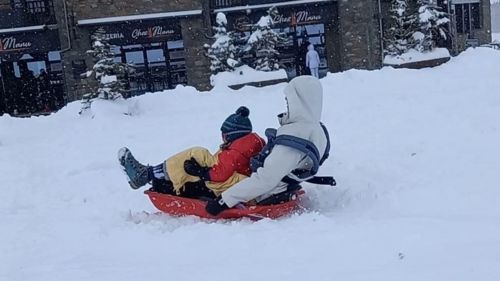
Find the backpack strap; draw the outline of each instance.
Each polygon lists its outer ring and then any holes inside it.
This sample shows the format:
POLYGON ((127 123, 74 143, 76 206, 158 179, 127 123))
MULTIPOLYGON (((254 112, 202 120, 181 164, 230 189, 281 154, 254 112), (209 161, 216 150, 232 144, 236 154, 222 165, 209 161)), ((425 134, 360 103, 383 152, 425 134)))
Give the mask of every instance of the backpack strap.
POLYGON ((281 145, 293 148, 303 153, 312 160, 313 164, 310 169, 297 169, 291 172, 299 178, 304 179, 313 176, 318 172, 320 164, 320 155, 318 150, 316 146, 311 141, 307 140, 297 137, 289 135, 278 135, 275 140, 275 145, 281 145))
POLYGON ((273 128, 270 128, 266 129, 265 134, 267 138, 267 142, 266 144, 258 154, 250 159, 250 167, 252 171, 252 172, 256 172, 258 168, 263 167, 264 162, 267 157, 271 152, 275 144, 276 134, 277 134, 277 130, 273 128))
MULTIPOLYGON (((252 158, 249 165, 254 173, 257 169, 263 166, 265 160, 276 144, 290 147, 299 150, 312 160, 313 164, 310 169, 297 169, 291 172, 299 179, 308 179, 308 178, 318 184, 322 184, 335 185, 335 180, 331 177, 314 177, 317 173, 320 167, 329 156, 331 146, 329 133, 325 125, 321 123, 320 124, 327 140, 325 151, 320 159, 320 154, 315 144, 308 140, 290 135, 282 135, 276 136, 278 130, 274 129, 266 129, 265 134, 268 139, 267 143, 258 155, 252 158), (312 176, 316 179, 311 179, 312 176)), ((283 181, 290 184, 298 184, 299 182, 286 176, 283 181)))
POLYGON ((330 139, 330 135, 326 127, 323 123, 320 122, 320 124, 324 132, 327 139, 327 142, 324 154, 319 163, 320 167, 324 162, 329 156, 331 146, 330 139))

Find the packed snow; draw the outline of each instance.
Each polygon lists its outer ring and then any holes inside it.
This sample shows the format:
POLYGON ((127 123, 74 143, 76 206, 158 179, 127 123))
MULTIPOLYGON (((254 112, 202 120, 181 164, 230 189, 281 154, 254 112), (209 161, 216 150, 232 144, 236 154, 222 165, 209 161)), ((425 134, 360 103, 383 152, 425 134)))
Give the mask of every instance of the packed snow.
POLYGON ((399 65, 417 62, 445 58, 449 58, 450 56, 448 49, 444 48, 436 48, 429 52, 420 52, 414 49, 411 49, 402 55, 394 56, 387 55, 384 59, 384 65, 399 65))
POLYGON ((500 33, 492 33, 492 41, 495 42, 500 42, 500 33))
POLYGON ((143 192, 130 189, 116 159, 117 149, 127 145, 141 162, 157 164, 170 155, 191 146, 201 145, 215 151, 220 143, 220 123, 241 105, 249 106, 255 131, 263 135, 265 127, 277 127, 276 114, 285 110, 283 84, 262 88, 246 87, 238 91, 218 88, 210 93, 201 93, 189 86, 115 102, 99 100, 93 104, 91 114, 79 117, 80 103, 75 101, 53 115, 27 119, 0 117, 0 177, 2 185, 0 247, 0 280, 19 281, 47 280, 56 281, 118 280, 123 281, 152 280, 315 280, 403 280, 407 281, 478 280, 500 280, 500 191, 498 182, 500 169, 500 52, 485 47, 468 50, 448 63, 432 69, 412 70, 386 68, 375 71, 353 70, 329 75, 322 80, 324 91, 323 120, 333 134, 333 152, 319 173, 336 176, 337 188, 306 185, 306 212, 274 221, 212 221, 189 217, 179 218, 157 213, 143 192))
POLYGON ((234 71, 221 72, 217 74, 211 76, 211 84, 217 88, 221 87, 225 87, 233 85, 239 85, 254 82, 263 82, 272 80, 276 80, 287 79, 287 75, 286 71, 282 69, 274 71, 259 71, 252 68, 246 65, 238 66, 234 71))

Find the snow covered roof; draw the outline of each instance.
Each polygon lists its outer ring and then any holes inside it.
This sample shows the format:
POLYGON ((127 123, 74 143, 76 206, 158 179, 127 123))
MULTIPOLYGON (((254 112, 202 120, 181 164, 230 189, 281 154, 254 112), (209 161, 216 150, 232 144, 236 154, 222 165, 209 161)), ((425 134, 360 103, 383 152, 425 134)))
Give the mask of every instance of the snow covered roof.
POLYGON ((285 6, 296 5, 312 3, 325 2, 332 2, 336 0, 294 0, 296 1, 291 1, 275 3, 263 4, 254 5, 250 5, 231 7, 227 8, 215 9, 214 12, 227 12, 244 10, 251 9, 268 8, 274 6, 278 7, 281 6, 285 6))
POLYGON ((45 28, 47 26, 45 25, 39 25, 35 26, 31 26, 12 28, 4 29, 0 29, 0 34, 5 33, 12 33, 17 32, 30 31, 41 30, 45 28))
POLYGON ((186 16, 201 15, 203 10, 190 10, 188 11, 169 12, 159 13, 146 14, 134 15, 125 16, 111 17, 102 18, 88 19, 78 20, 78 25, 90 25, 115 22, 130 21, 149 19, 157 19, 162 18, 179 17, 186 16))

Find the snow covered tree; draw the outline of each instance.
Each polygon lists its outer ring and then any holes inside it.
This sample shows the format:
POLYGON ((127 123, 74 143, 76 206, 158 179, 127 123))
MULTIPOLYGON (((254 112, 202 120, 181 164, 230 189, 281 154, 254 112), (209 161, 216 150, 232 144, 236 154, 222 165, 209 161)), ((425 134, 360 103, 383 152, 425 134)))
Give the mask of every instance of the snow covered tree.
POLYGON ((384 37, 385 45, 385 54, 393 56, 401 55, 406 52, 414 46, 413 33, 417 30, 418 26, 417 18, 410 5, 409 0, 392 0, 391 8, 390 10, 391 24, 384 37))
POLYGON ((255 69, 262 71, 271 71, 279 69, 278 58, 279 53, 276 49, 279 44, 285 43, 288 39, 284 34, 277 32, 273 30, 274 22, 273 18, 278 14, 276 7, 272 7, 267 11, 267 15, 261 17, 259 21, 252 27, 252 34, 249 36, 245 50, 255 52, 257 59, 255 63, 255 69))
POLYGON ((448 34, 446 26, 450 21, 447 13, 442 11, 440 7, 433 2, 433 0, 417 0, 419 25, 419 31, 414 33, 414 38, 416 42, 416 49, 421 52, 431 51, 435 47, 436 41, 440 38, 447 39, 448 34))
POLYGON ((207 51, 207 55, 211 62, 210 68, 212 73, 216 74, 220 72, 229 71, 233 71, 235 67, 239 66, 241 64, 240 59, 238 53, 238 49, 234 46, 235 41, 234 32, 227 32, 227 21, 226 16, 222 13, 218 13, 216 17, 216 26, 212 27, 215 33, 213 37, 216 41, 211 45, 205 44, 205 48, 207 51))
POLYGON ((96 92, 87 94, 83 96, 83 107, 81 113, 90 108, 93 100, 97 98, 109 100, 114 100, 122 97, 126 90, 127 81, 126 80, 126 74, 133 71, 133 66, 128 64, 114 61, 114 54, 111 49, 111 46, 105 36, 105 32, 103 29, 99 29, 91 36, 92 42, 92 49, 86 52, 95 58, 96 62, 91 71, 87 73, 87 77, 94 75, 95 78, 98 82, 98 88, 96 92))

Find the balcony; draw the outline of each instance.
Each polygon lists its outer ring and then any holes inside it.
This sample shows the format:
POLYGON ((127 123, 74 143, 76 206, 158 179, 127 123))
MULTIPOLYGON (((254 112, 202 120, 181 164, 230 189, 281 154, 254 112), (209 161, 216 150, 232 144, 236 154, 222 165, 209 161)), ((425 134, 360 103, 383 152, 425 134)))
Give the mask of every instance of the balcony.
POLYGON ((217 9, 233 7, 240 6, 254 5, 267 4, 273 3, 288 2, 292 0, 211 0, 211 9, 217 9))
POLYGON ((0 10, 0 29, 5 29, 41 25, 56 24, 56 22, 52 0, 14 0, 11 9, 0 10))

